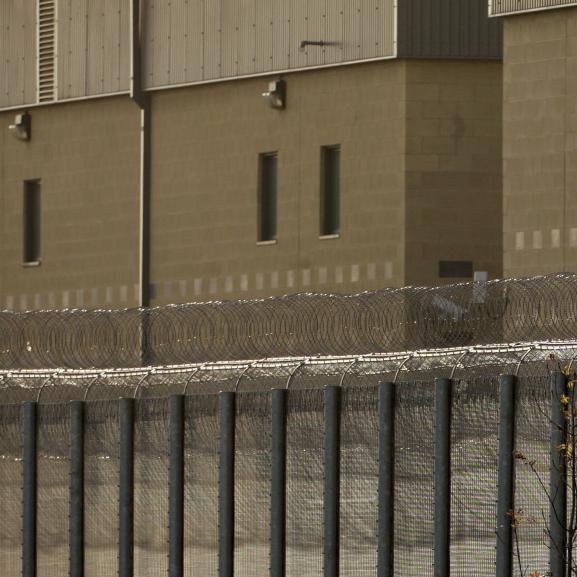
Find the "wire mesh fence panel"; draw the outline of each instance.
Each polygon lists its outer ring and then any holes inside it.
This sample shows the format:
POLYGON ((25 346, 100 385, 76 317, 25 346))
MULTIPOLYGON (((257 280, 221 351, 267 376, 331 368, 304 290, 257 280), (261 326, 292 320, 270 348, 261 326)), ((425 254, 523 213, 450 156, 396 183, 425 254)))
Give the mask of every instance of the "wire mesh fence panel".
POLYGON ((21 407, 17 405, 0 405, 0 552, 0 574, 16 576, 21 574, 21 549, 22 545, 21 532, 22 498, 22 470, 21 459, 22 455, 21 430, 21 407))
POLYGON ((134 446, 134 574, 144 577, 154 577, 167 574, 168 568, 168 483, 169 433, 168 399, 140 399, 136 402, 135 411, 134 446))
POLYGON ((549 506, 548 491, 550 463, 550 428, 551 398, 550 377, 526 378, 519 379, 517 390, 515 434, 515 448, 517 456, 515 467, 515 510, 517 514, 517 526, 514 547, 514 575, 519 577, 537 570, 544 574, 548 569, 549 550, 548 545, 549 506))
POLYGON ((118 474, 119 458, 119 418, 117 401, 94 401, 85 404, 85 436, 84 440, 85 460, 84 465, 85 543, 85 577, 116 577, 118 570, 118 492, 119 478, 118 474))
POLYGON ((65 403, 56 405, 43 405, 38 407, 38 416, 37 449, 38 453, 37 470, 37 549, 38 577, 60 577, 68 572, 68 507, 69 487, 68 483, 69 465, 68 451, 69 443, 69 418, 68 407, 65 403))
POLYGON ((321 577, 323 570, 323 449, 324 438, 323 395, 323 390, 289 390, 287 421, 287 484, 286 489, 287 505, 287 548, 286 557, 287 577, 321 577))
POLYGON ((196 395, 185 399, 185 463, 184 524, 185 528, 184 545, 184 564, 186 577, 218 577, 218 499, 219 477, 219 432, 218 395, 196 395))
POLYGON ((468 577, 473 573, 479 577, 492 577, 495 573, 495 535, 498 461, 497 457, 498 437, 499 391, 498 378, 456 381, 453 386, 451 434, 451 575, 458 577, 468 577))
POLYGON ((397 383, 395 410, 395 486, 394 490, 395 508, 394 530, 395 534, 395 575, 402 577, 427 577, 433 574, 434 499, 433 494, 434 459, 434 382, 429 382, 397 383))
POLYGON ((341 441, 341 533, 340 537, 341 577, 374 577, 377 560, 377 530, 379 454, 378 437, 378 387, 356 387, 342 390, 341 441))
POLYGON ((271 463, 271 393, 241 393, 236 396, 236 427, 235 486, 235 577, 267 577, 269 573, 270 497, 271 463))

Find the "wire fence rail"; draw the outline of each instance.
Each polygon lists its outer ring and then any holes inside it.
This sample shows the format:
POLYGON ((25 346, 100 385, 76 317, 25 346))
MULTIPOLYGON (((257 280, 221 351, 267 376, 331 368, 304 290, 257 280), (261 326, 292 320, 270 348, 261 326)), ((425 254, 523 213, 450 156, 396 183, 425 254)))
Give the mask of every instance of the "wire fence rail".
POLYGON ((558 274, 541 277, 460 284, 433 288, 410 287, 398 289, 385 289, 354 295, 302 294, 251 301, 224 301, 165 306, 149 309, 0 312, 0 369, 35 368, 91 368, 130 367, 285 357, 362 355, 427 348, 468 347, 478 344, 577 339, 577 275, 558 274))
MULTIPOLYGON (((454 378, 442 377, 347 387, 294 388, 155 398, 127 398, 87 402, 0 404, 0 574, 49 577, 92 575, 109 577, 201 575, 205 577, 391 577, 398 574, 407 577, 511 577, 514 573, 510 509, 522 509, 528 522, 519 528, 516 547, 525 569, 546 573, 551 552, 559 550, 546 523, 552 505, 536 476, 516 464, 514 451, 522 451, 546 480, 557 432, 551 425, 559 394, 556 387, 568 385, 563 373, 538 376, 497 376, 496 370, 482 377, 454 378)), ((553 512, 559 518, 566 518, 566 501, 553 512)))

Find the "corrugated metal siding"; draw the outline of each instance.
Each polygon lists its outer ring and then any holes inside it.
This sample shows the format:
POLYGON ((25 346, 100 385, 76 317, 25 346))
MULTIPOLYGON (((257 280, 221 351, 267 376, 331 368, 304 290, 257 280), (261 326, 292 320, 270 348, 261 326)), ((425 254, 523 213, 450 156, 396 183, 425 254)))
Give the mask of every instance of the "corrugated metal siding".
POLYGON ((13 0, 1 0, 0 5, 0 72, 1 76, 0 89, 0 107, 8 107, 35 103, 37 98, 36 91, 37 84, 36 37, 36 3, 31 1, 13 0))
POLYGON ((512 14, 530 11, 540 10, 558 7, 575 6, 577 5, 577 1, 573 0, 491 0, 489 3, 489 11, 492 16, 495 16, 507 14, 512 14))
POLYGON ((500 58, 502 54, 502 27, 499 21, 489 19, 487 11, 487 0, 399 0, 398 19, 398 56, 409 58, 500 58))
POLYGON ((334 64, 355 60, 394 56, 394 0, 214 0, 146 0, 145 5, 144 60, 145 86, 149 88, 293 69, 334 64), (324 42, 324 45, 302 45, 302 41, 324 42))
POLYGON ((129 85, 129 19, 130 9, 129 0, 59 0, 58 36, 58 100, 112 93, 127 90, 129 85))

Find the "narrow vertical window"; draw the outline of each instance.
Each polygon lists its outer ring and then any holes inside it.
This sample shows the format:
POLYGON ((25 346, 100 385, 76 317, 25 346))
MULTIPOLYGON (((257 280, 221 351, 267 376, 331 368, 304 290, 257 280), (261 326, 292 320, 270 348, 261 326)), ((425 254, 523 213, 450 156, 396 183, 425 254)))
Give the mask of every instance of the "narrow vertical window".
POLYGON ((258 242, 276 240, 277 234, 277 152, 272 152, 259 155, 259 176, 258 199, 258 242))
POLYGON ((37 180, 24 181, 23 216, 24 234, 23 238, 24 252, 23 257, 25 263, 35 263, 40 261, 41 243, 41 182, 37 180))
POLYGON ((320 213, 321 215, 320 232, 322 236, 335 235, 340 232, 340 145, 324 146, 321 150, 321 200, 320 213))

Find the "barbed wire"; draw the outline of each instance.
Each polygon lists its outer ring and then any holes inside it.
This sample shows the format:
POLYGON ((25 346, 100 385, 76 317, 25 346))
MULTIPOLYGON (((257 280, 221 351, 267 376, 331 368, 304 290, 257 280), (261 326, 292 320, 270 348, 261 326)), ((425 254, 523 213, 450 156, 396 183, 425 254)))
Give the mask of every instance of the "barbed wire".
POLYGON ((321 294, 301 294, 250 301, 220 301, 163 306, 149 309, 0 312, 0 369, 31 368, 92 368, 130 367, 282 357, 357 355, 427 348, 474 346, 478 344, 550 340, 569 340, 577 337, 577 274, 558 274, 534 278, 498 280, 480 283, 465 283, 433 288, 413 287, 380 290, 353 295, 321 294))
POLYGON ((126 397, 142 398, 164 397, 174 394, 192 395, 211 394, 225 390, 240 392, 249 392, 276 388, 299 389, 317 388, 329 385, 347 387, 375 385, 383 381, 402 382, 427 381, 443 377, 464 380, 484 378, 495 379, 501 374, 513 374, 523 377, 541 377, 555 371, 577 369, 577 340, 571 341, 522 343, 506 345, 479 345, 471 347, 370 354, 355 356, 307 357, 272 358, 256 360, 211 362, 181 365, 97 370, 81 369, 31 370, 0 371, 0 394, 3 404, 19 403, 29 401, 53 403, 75 400, 93 401, 126 397))

